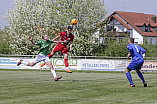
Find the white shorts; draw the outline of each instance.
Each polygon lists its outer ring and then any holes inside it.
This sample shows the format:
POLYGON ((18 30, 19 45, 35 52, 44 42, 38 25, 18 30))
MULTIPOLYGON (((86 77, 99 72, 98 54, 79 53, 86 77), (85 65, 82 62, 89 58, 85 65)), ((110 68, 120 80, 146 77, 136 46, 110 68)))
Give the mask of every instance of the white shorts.
POLYGON ((34 61, 34 63, 38 63, 42 61, 46 62, 50 61, 49 57, 40 53, 36 56, 36 57, 34 61))

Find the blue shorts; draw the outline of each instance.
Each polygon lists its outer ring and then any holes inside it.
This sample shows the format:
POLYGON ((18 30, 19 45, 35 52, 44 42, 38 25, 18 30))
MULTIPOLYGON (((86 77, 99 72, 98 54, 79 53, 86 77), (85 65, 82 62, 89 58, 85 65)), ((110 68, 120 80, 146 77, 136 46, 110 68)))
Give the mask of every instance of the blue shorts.
POLYGON ((130 61, 132 62, 128 65, 128 69, 129 68, 133 70, 137 69, 135 70, 140 70, 144 62, 143 60, 137 60, 135 61, 130 61))

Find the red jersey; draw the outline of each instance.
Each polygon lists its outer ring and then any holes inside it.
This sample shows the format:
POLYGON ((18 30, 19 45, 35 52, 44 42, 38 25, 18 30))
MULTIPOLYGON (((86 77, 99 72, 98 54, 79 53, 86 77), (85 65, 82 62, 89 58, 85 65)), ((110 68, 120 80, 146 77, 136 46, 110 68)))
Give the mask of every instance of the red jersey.
POLYGON ((65 40, 69 42, 65 43, 61 43, 62 45, 67 46, 71 40, 72 42, 74 38, 74 34, 73 36, 71 33, 68 35, 67 36, 67 31, 64 31, 60 33, 61 38, 60 41, 65 41, 65 40))

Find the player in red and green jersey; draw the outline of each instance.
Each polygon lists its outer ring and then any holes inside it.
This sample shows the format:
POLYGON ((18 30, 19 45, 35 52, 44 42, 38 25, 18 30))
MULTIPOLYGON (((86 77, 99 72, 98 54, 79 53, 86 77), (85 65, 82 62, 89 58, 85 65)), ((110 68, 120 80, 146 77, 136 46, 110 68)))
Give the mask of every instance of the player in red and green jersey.
POLYGON ((55 81, 57 81, 57 80, 62 78, 62 76, 58 77, 56 75, 55 71, 51 62, 48 56, 47 57, 49 49, 49 45, 52 43, 57 43, 62 41, 53 41, 48 39, 48 35, 46 34, 42 34, 42 36, 43 40, 36 42, 37 43, 34 42, 32 37, 29 37, 29 39, 32 43, 34 45, 39 45, 40 46, 40 50, 38 55, 36 57, 34 61, 35 62, 27 62, 22 59, 17 63, 17 66, 21 65, 19 64, 24 64, 28 66, 33 66, 42 61, 44 61, 50 68, 52 74, 53 74, 55 81))
MULTIPOLYGON (((72 51, 72 48, 74 36, 71 32, 72 31, 72 27, 70 26, 68 26, 67 31, 64 31, 59 34, 61 35, 59 35, 55 38, 52 40, 59 39, 60 37, 60 41, 65 41, 67 42, 59 43, 57 44, 52 51, 48 56, 50 59, 55 53, 56 52, 61 51, 63 53, 64 57, 64 61, 66 68, 66 72, 68 73, 72 73, 72 72, 69 67, 68 60, 68 52, 67 46, 70 42, 70 50, 69 51, 72 51)), ((46 64, 44 63, 40 65, 42 66, 41 67, 46 64)))

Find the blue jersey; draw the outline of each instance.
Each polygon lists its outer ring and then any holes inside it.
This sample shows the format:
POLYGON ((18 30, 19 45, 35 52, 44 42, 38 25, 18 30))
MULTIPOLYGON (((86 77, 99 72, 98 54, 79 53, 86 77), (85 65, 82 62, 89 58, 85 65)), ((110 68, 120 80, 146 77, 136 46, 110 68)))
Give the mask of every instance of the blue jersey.
POLYGON ((143 60, 143 55, 141 54, 143 54, 147 51, 140 46, 135 44, 130 44, 128 45, 127 46, 127 47, 130 53, 131 53, 132 59, 133 61, 138 60, 143 60))

